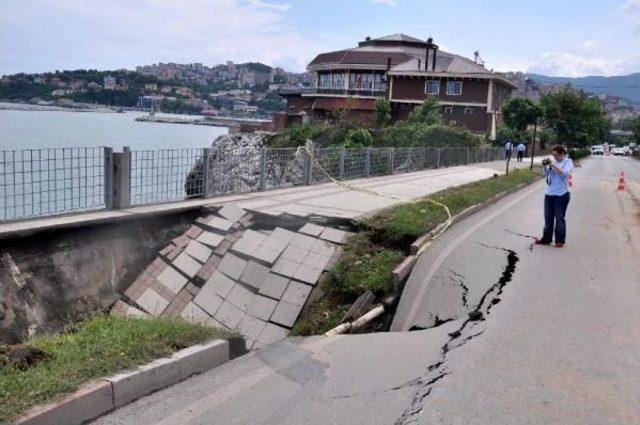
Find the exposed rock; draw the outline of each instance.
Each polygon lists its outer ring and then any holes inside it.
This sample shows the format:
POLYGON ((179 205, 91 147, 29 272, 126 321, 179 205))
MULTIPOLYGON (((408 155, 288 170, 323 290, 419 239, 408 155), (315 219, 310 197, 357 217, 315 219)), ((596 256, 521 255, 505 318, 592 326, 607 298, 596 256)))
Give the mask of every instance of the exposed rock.
MULTIPOLYGON (((284 187, 302 184, 304 180, 304 151, 296 148, 264 149, 265 142, 272 134, 267 132, 220 135, 212 144, 213 153, 209 159, 209 172, 208 196, 232 193, 256 191, 261 188, 262 162, 264 158, 265 169, 264 182, 264 188, 284 187)), ((203 192, 203 161, 199 160, 186 178, 185 189, 188 196, 200 196, 203 192)))

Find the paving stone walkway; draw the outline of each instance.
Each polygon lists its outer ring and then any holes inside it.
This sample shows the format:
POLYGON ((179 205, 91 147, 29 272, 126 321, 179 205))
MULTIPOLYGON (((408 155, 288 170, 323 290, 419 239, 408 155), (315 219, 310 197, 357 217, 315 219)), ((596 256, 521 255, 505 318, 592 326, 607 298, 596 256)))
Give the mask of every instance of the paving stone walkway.
POLYGON ((254 214, 233 205, 227 205, 212 213, 200 218, 182 235, 175 238, 159 252, 157 257, 126 290, 124 296, 112 307, 112 313, 128 316, 151 315, 156 316, 181 317, 188 321, 237 331, 245 337, 248 348, 258 348, 286 337, 322 274, 332 266, 339 256, 339 246, 346 242, 350 232, 308 222, 294 232, 281 227, 256 230, 254 214))

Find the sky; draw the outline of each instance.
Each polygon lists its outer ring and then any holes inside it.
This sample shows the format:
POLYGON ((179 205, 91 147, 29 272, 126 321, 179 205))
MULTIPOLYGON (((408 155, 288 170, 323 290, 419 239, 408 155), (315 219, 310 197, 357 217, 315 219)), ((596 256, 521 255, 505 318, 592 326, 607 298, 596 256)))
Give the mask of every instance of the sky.
POLYGON ((640 0, 457 0, 453 1, 415 0, 0 0, 0 74, 29 73, 76 69, 111 70, 161 62, 193 63, 198 62, 211 66, 231 60, 235 62, 258 61, 300 73, 317 53, 352 47, 367 36, 376 37, 400 32, 422 39, 430 37, 445 50, 469 57, 478 49, 488 68, 498 71, 525 71, 554 76, 621 75, 640 71, 640 0))

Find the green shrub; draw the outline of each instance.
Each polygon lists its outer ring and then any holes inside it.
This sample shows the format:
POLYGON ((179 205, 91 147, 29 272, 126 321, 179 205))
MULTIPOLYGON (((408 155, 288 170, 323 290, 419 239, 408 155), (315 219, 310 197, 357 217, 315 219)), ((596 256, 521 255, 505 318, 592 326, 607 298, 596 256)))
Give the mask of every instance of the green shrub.
POLYGON ((362 128, 358 129, 352 129, 347 132, 346 138, 344 144, 345 147, 349 148, 368 147, 373 145, 373 139, 371 135, 367 129, 362 128))
POLYGON ((384 146, 399 146, 416 147, 423 146, 446 147, 473 147, 478 146, 481 142, 481 138, 466 129, 458 127, 453 127, 439 124, 433 125, 428 125, 420 123, 412 124, 408 122, 399 122, 383 130, 381 134, 381 144, 384 146))

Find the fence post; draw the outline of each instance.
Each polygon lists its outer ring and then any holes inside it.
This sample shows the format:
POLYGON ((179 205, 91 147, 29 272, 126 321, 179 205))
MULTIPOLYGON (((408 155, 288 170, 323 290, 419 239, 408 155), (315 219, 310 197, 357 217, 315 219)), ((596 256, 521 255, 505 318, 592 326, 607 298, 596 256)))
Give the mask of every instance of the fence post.
POLYGON ((211 161, 213 152, 212 148, 203 148, 203 152, 202 169, 202 197, 206 199, 211 191, 211 161))
POLYGON ((119 209, 128 208, 130 205, 130 188, 131 166, 131 152, 127 149, 121 153, 117 152, 112 155, 113 160, 112 201, 112 208, 119 209))
POLYGON ((371 147, 367 147, 365 153, 365 174, 368 178, 369 177, 371 173, 371 153, 372 149, 371 147))
POLYGON ((467 156, 465 165, 469 165, 470 161, 470 149, 471 148, 467 147, 467 156))
POLYGON ((266 174, 267 162, 267 148, 263 146, 261 150, 260 169, 259 191, 264 191, 265 189, 266 174))
POLYGON ((395 149, 396 148, 393 147, 389 148, 389 154, 388 158, 389 168, 389 174, 394 174, 394 163, 395 149))
POLYGON ((436 168, 440 168, 441 150, 440 148, 436 148, 437 152, 436 168))
POLYGON ((109 147, 104 147, 104 191, 105 209, 113 209, 113 195, 114 189, 113 185, 114 179, 113 148, 109 147))
POLYGON ((311 185, 313 178, 313 163, 311 155, 312 151, 315 157, 314 145, 309 139, 306 144, 307 150, 305 152, 303 164, 304 182, 305 185, 311 185))
POLYGON ((344 181, 345 177, 345 162, 346 150, 343 146, 340 151, 339 168, 339 179, 344 181))

